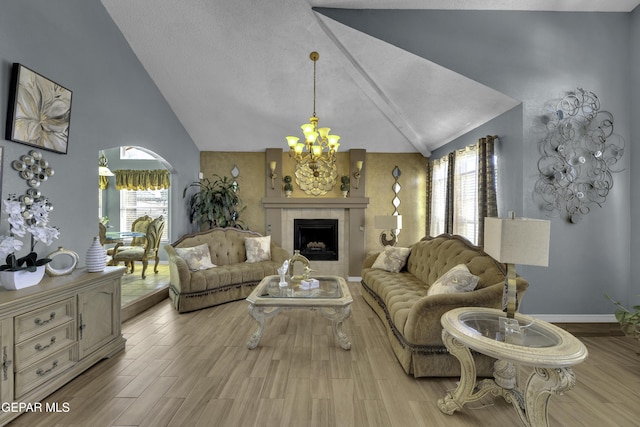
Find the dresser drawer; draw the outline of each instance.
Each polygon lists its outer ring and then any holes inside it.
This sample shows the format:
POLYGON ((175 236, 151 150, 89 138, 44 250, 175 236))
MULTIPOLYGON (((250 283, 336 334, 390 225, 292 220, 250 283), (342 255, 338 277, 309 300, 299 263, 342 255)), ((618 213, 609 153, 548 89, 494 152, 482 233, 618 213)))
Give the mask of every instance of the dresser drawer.
POLYGON ((19 370, 26 366, 33 364, 57 351, 62 348, 66 347, 75 342, 76 322, 69 322, 60 326, 54 328, 16 345, 15 354, 15 368, 19 370))
POLYGON ((73 297, 49 305, 16 317, 15 320, 15 341, 19 343, 34 336, 75 319, 75 298, 73 297))
POLYGON ((77 358, 77 344, 73 345, 54 353, 48 357, 24 369, 17 371, 15 375, 15 400, 19 400, 21 396, 49 380, 54 378, 74 365, 77 358))

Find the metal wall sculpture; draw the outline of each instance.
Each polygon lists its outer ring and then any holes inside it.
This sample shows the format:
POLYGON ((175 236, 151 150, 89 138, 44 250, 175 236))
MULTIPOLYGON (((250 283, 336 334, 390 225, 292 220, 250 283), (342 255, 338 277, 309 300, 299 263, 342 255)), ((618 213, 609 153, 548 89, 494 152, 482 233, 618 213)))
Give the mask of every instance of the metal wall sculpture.
POLYGON ((540 144, 542 155, 538 162, 539 178, 536 184, 536 192, 541 195, 544 202, 544 208, 549 216, 566 216, 571 223, 577 223, 596 205, 601 207, 613 185, 613 174, 622 170, 615 170, 615 166, 624 153, 624 140, 613 132, 613 115, 607 111, 600 110, 600 101, 594 93, 580 88, 561 99, 548 102, 550 113, 544 116, 547 134, 540 144))

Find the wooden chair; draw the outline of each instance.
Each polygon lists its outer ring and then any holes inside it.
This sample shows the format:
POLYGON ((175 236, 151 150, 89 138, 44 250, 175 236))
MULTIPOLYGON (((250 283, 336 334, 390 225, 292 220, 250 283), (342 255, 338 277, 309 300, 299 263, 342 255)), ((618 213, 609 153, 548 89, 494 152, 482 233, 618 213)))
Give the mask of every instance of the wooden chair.
POLYGON ((115 239, 107 237, 106 233, 107 231, 106 227, 103 223, 99 222, 99 238, 100 242, 103 246, 106 244, 113 244, 122 243, 122 240, 118 239, 115 239))
POLYGON ((120 249, 119 245, 115 246, 112 257, 113 264, 116 265, 121 261, 125 263, 129 268, 132 274, 134 271, 134 265, 135 261, 141 261, 143 265, 142 276, 143 280, 146 276, 146 270, 148 266, 148 262, 151 258, 155 260, 154 273, 158 274, 158 268, 159 258, 158 254, 160 242, 166 221, 162 215, 157 218, 152 220, 148 225, 145 231, 144 246, 137 246, 133 245, 124 247, 124 249, 120 249))
MULTIPOLYGON (((107 255, 111 257, 108 265, 117 265, 118 263, 114 260, 113 255, 118 251, 123 251, 135 247, 144 247, 146 242, 146 233, 147 229, 153 218, 147 215, 138 218, 132 223, 131 232, 140 233, 145 236, 133 237, 129 245, 125 245, 122 239, 118 241, 115 247, 107 249, 107 255)), ((126 264, 132 273, 134 268, 133 264, 126 264)), ((105 238, 106 236, 106 230, 105 232, 105 238)))

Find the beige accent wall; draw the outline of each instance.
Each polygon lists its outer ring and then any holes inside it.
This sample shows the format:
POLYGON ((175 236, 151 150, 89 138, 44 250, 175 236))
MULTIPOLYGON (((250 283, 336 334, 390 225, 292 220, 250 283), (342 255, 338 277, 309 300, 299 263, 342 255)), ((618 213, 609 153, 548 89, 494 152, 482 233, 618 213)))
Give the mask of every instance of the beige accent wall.
POLYGON ((379 239, 381 230, 374 229, 374 216, 379 215, 390 215, 395 211, 392 202, 394 195, 392 187, 395 182, 392 172, 395 166, 399 167, 401 175, 398 181, 401 187, 399 194, 400 204, 398 210, 403 218, 403 228, 400 233, 397 246, 408 246, 425 236, 426 182, 426 172, 427 158, 418 153, 367 153, 364 167, 367 171, 366 195, 371 200, 365 213, 366 235, 366 252, 378 251, 382 249, 379 239))
POLYGON ((265 192, 265 183, 267 178, 264 152, 200 152, 200 170, 205 178, 211 179, 214 174, 231 178, 231 172, 235 164, 240 172, 238 179, 239 187, 239 195, 246 207, 245 211, 240 214, 240 218, 249 229, 265 234, 265 214, 261 202, 265 192))
MULTIPOLYGON (((382 249, 379 240, 380 230, 374 229, 374 216, 379 215, 391 215, 395 209, 391 202, 394 196, 392 186, 395 182, 392 174, 393 167, 397 165, 401 171, 399 182, 401 186, 399 211, 403 218, 403 228, 400 234, 398 246, 408 246, 425 236, 426 180, 426 167, 427 159, 418 153, 367 153, 360 185, 365 187, 365 196, 371 201, 365 212, 366 252, 378 251, 382 249)), ((231 177, 231 171, 236 164, 241 173, 238 179, 240 187, 240 196, 247 208, 240 216, 249 228, 262 234, 266 234, 265 212, 261 203, 271 182, 264 152, 201 152, 201 172, 209 179, 214 174, 231 177)), ((278 169, 283 172, 276 180, 276 187, 282 189, 282 176, 289 175, 293 176, 294 189, 292 198, 309 197, 295 185, 295 164, 285 149, 278 169)), ((340 176, 348 174, 349 152, 338 153, 338 182, 340 176)), ((332 191, 321 197, 340 197, 339 181, 332 191)))

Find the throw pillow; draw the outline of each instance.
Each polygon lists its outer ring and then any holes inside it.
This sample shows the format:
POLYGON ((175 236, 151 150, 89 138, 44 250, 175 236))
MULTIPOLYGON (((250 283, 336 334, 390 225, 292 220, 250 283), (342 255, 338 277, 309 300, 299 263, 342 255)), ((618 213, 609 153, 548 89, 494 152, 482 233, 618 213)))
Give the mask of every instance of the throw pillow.
POLYGON ((212 263, 208 244, 205 243, 195 247, 179 248, 175 248, 178 255, 185 260, 190 270, 195 271, 216 267, 216 265, 212 263))
POLYGON ((410 248, 400 247, 386 246, 383 252, 380 253, 371 268, 378 268, 387 271, 397 273, 404 267, 411 250, 410 248))
POLYGON ((446 293, 467 292, 471 291, 475 289, 479 280, 479 277, 471 274, 465 264, 459 264, 452 268, 433 283, 428 291, 428 295, 434 295, 446 293))
POLYGON ((262 237, 245 237, 246 258, 246 262, 250 263, 271 260, 270 245, 271 236, 266 236, 262 237))

